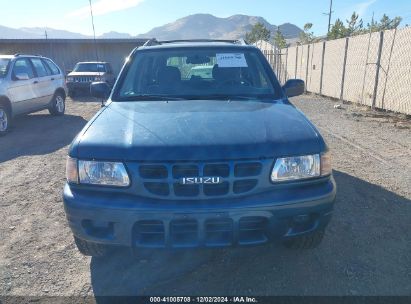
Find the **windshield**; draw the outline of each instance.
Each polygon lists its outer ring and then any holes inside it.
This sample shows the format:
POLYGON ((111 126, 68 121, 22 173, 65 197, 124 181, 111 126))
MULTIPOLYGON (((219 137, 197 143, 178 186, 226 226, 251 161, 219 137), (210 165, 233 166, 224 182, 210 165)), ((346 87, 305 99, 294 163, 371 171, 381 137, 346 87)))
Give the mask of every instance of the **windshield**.
POLYGON ((203 48, 187 49, 159 49, 139 52, 134 58, 121 81, 117 90, 114 95, 113 100, 126 101, 139 100, 146 97, 161 99, 161 97, 167 98, 204 99, 210 98, 215 99, 246 98, 250 99, 263 98, 274 98, 279 90, 275 88, 273 83, 276 79, 271 79, 264 64, 258 52, 253 49, 213 48, 203 48))
POLYGON ((78 63, 75 67, 73 71, 74 72, 105 72, 105 66, 104 64, 90 63, 78 63))
POLYGON ((0 78, 4 78, 7 75, 10 61, 10 59, 0 58, 0 78))

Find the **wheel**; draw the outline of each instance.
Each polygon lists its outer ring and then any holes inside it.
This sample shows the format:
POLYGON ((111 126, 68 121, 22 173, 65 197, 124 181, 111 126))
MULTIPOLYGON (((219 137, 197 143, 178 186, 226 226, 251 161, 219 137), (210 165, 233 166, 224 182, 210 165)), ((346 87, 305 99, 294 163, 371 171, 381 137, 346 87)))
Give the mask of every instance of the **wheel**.
POLYGON ((288 240, 283 243, 286 248, 297 250, 313 249, 319 246, 323 239, 324 234, 324 230, 319 230, 311 234, 298 237, 288 240))
POLYGON ((10 129, 11 123, 11 117, 10 113, 8 109, 2 105, 0 105, 0 136, 2 136, 6 134, 10 129))
POLYGON ((52 103, 49 109, 50 114, 55 116, 59 116, 64 115, 65 109, 65 98, 63 94, 58 92, 54 95, 52 103))
POLYGON ((86 255, 84 256, 100 257, 107 256, 110 251, 109 247, 104 245, 85 241, 74 236, 75 243, 77 247, 81 254, 86 255))

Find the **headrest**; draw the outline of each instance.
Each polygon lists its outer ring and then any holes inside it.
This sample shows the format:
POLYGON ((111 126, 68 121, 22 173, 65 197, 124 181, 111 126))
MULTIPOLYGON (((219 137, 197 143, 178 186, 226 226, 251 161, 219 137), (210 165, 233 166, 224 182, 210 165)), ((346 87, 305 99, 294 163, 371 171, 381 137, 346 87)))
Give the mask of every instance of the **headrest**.
POLYGON ((220 68, 217 63, 216 65, 214 65, 212 73, 214 79, 217 81, 222 82, 220 81, 239 79, 240 77, 240 68, 220 68))
POLYGON ((176 67, 168 66, 166 66, 159 69, 158 80, 160 85, 163 84, 173 84, 177 83, 181 81, 181 74, 180 70, 176 67))

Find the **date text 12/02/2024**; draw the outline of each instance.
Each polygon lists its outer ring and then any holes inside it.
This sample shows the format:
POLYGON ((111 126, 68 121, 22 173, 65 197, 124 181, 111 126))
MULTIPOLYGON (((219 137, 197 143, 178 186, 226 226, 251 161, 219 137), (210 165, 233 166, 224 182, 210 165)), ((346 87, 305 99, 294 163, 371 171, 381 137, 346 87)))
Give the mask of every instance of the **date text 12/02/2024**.
POLYGON ((257 299, 253 297, 245 297, 237 296, 235 297, 150 297, 150 303, 258 303, 257 299))

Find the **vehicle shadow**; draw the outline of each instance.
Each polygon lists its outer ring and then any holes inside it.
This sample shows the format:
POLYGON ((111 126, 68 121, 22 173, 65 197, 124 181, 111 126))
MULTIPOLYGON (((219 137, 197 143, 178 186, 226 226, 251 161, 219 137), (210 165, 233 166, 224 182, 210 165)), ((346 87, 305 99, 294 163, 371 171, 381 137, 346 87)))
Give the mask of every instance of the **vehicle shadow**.
POLYGON ((249 248, 238 248, 208 251, 179 251, 173 252, 151 251, 140 257, 132 257, 127 250, 120 250, 105 258, 92 258, 90 266, 92 287, 97 303, 108 303, 106 296, 169 295, 241 295, 245 296, 270 295, 402 295, 410 294, 411 288, 409 284, 403 284, 411 279, 410 241, 407 235, 411 228, 411 201, 381 187, 336 170, 334 174, 338 187, 338 192, 334 215, 323 242, 317 249, 305 251, 289 251, 278 244, 249 248))
POLYGON ((14 159, 18 157, 29 155, 42 155, 54 152, 68 145, 81 130, 87 122, 82 116, 66 115, 59 117, 54 117, 48 114, 40 114, 27 115, 16 117, 12 131, 4 137, 0 137, 0 163, 14 159))

